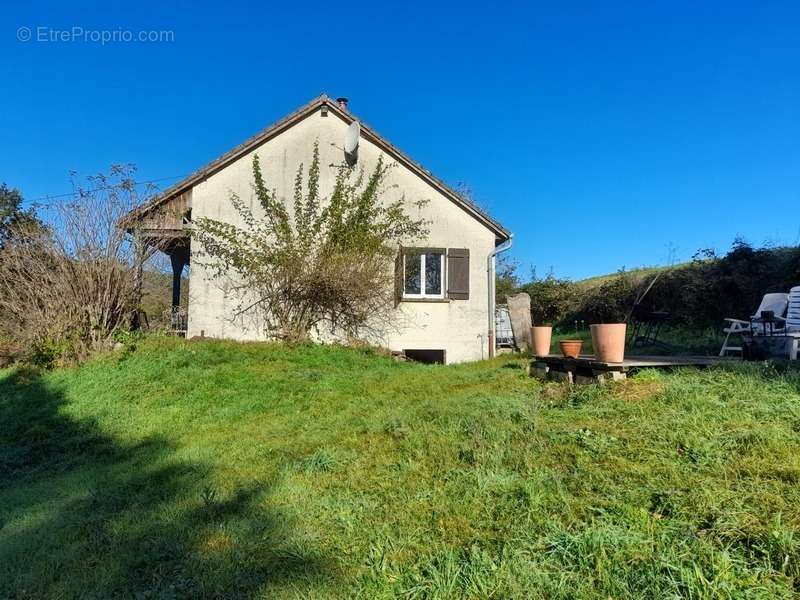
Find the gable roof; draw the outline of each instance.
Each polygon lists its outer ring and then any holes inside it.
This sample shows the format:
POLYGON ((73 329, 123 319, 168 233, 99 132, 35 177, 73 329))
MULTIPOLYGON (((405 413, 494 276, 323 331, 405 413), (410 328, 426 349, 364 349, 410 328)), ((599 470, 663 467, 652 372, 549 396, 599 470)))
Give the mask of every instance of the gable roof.
POLYGON ((357 120, 360 125, 361 136, 374 144, 425 181, 480 222, 495 234, 499 241, 504 241, 510 238, 510 232, 476 204, 454 190, 400 150, 351 113, 325 94, 321 95, 258 133, 167 189, 148 202, 132 211, 121 222, 130 223, 143 217, 153 210, 190 189, 207 178, 314 113, 323 106, 327 106, 329 113, 337 116, 348 124, 357 120))

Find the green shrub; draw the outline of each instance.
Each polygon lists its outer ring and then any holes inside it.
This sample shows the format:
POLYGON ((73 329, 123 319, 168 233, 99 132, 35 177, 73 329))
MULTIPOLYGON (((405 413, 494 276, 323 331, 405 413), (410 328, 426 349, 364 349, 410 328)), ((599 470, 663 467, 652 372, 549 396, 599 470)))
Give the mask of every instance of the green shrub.
POLYGON ((591 323, 611 323, 624 321, 634 305, 639 283, 632 275, 623 269, 615 277, 605 282, 595 289, 579 294, 577 299, 579 303, 574 313, 570 316, 569 320, 585 320, 591 323))
POLYGON ((550 322, 562 328, 571 330, 575 321, 590 323, 619 322, 628 317, 638 300, 645 309, 670 312, 670 326, 692 330, 718 330, 726 317, 746 318, 754 312, 764 294, 774 292, 788 292, 791 287, 800 284, 800 248, 790 247, 773 248, 769 247, 756 248, 737 238, 728 253, 720 257, 712 250, 699 250, 690 262, 671 268, 656 269, 622 270, 615 275, 604 277, 599 284, 594 281, 574 282, 550 274, 544 278, 533 276, 532 280, 517 289, 530 295, 533 318, 536 323, 550 322))
POLYGON ((559 279, 551 273, 544 278, 537 278, 534 272, 532 281, 522 286, 519 290, 526 293, 531 297, 531 309, 534 323, 538 324, 551 323, 556 323, 563 320, 571 309, 575 298, 576 288, 574 283, 566 279, 559 279))

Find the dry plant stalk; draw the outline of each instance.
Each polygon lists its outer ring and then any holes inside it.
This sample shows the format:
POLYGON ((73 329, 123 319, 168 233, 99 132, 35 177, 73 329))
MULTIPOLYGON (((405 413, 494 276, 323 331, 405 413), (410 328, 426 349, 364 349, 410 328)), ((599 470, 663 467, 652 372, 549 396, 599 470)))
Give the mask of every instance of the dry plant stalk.
POLYGON ((60 362, 70 362, 82 359, 93 352, 110 346, 117 331, 129 328, 137 308, 137 276, 146 254, 134 244, 131 236, 118 226, 119 220, 141 202, 132 175, 134 168, 130 165, 114 165, 109 174, 89 177, 85 186, 73 181, 73 195, 65 200, 49 204, 38 210, 45 226, 23 228, 14 232, 0 254, 0 336, 13 340, 27 355, 60 362))

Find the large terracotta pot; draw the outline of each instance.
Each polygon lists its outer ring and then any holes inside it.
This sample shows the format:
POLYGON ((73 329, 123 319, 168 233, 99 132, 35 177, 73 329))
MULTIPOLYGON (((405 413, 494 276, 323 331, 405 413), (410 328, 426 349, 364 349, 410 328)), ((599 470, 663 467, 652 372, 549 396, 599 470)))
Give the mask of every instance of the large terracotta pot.
POLYGON ((583 342, 582 340, 561 340, 559 343, 562 354, 566 357, 571 358, 578 358, 583 342))
POLYGON ((624 356, 626 333, 626 323, 617 323, 615 324, 594 324, 590 326, 592 338, 596 359, 601 362, 620 363, 624 361, 624 356))
POLYGON ((542 326, 532 326, 531 331, 532 348, 535 356, 545 356, 550 353, 552 330, 552 326, 540 325, 542 326))

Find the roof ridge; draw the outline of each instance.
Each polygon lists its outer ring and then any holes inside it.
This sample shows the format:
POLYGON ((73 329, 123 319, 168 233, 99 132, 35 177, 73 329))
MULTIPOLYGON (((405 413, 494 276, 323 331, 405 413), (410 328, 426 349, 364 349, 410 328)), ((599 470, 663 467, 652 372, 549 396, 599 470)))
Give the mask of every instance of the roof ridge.
POLYGON ((298 121, 312 114, 316 109, 324 104, 346 122, 358 121, 361 126, 361 133, 386 152, 392 154, 418 175, 429 180, 431 184, 480 220, 502 238, 509 238, 511 233, 474 201, 465 197, 397 147, 350 111, 342 108, 323 91, 310 101, 264 128, 257 133, 188 175, 184 178, 141 206, 134 209, 120 221, 127 224, 198 183, 249 151, 259 146, 271 138, 292 126, 298 121))
POLYGON ((387 139, 376 131, 362 120, 351 114, 354 119, 358 121, 361 126, 362 134, 365 129, 383 143, 381 145, 387 146, 394 152, 400 155, 408 162, 424 173, 439 186, 464 203, 468 205, 476 212, 489 221, 508 236, 511 233, 495 219, 482 207, 475 201, 465 196, 421 164, 401 150, 387 139))

